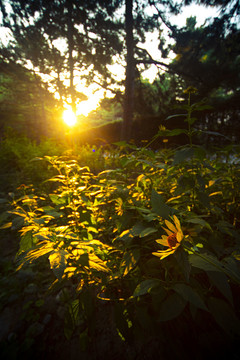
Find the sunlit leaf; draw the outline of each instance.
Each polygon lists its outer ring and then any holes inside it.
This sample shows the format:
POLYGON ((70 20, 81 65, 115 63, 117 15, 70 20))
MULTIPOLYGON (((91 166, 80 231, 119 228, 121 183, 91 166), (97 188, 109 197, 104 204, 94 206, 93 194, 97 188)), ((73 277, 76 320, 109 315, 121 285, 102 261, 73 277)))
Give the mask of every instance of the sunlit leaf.
POLYGON ((62 277, 67 265, 67 258, 66 260, 68 253, 64 250, 56 250, 58 251, 54 251, 49 257, 50 266, 53 271, 55 276, 60 280, 62 279, 62 277))
POLYGON ((133 250, 126 252, 123 257, 120 267, 121 268, 123 272, 123 276, 125 276, 136 266, 138 261, 140 257, 140 250, 138 249, 133 249, 133 250))
POLYGON ((18 253, 18 254, 22 254, 20 253, 27 251, 32 248, 34 243, 33 242, 32 231, 27 231, 21 238, 20 243, 20 247, 18 253))
POLYGON ((62 205, 66 204, 66 198, 61 197, 58 195, 53 194, 49 194, 49 196, 52 202, 56 205, 62 205))
POLYGON ((18 263, 20 263, 20 264, 17 269, 17 270, 21 269, 24 264, 28 263, 32 263, 32 261, 36 260, 40 257, 52 252, 54 244, 49 242, 44 241, 40 243, 35 248, 19 255, 18 258, 18 263))
POLYGON ((111 270, 107 267, 106 262, 105 262, 98 257, 93 253, 89 253, 88 255, 89 267, 94 269, 95 270, 104 272, 108 272, 111 270))

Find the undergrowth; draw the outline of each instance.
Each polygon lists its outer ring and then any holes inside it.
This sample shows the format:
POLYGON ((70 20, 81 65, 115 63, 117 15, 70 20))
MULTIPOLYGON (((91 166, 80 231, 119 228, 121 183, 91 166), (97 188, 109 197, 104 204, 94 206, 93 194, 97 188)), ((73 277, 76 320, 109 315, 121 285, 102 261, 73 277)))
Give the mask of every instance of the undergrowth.
MULTIPOLYGON (((176 129, 171 131, 161 128, 156 136, 174 136, 183 132, 189 136, 189 144, 175 149, 164 149, 154 152, 148 146, 140 148, 122 142, 107 148, 82 147, 69 154, 38 156, 31 164, 33 173, 36 166, 42 166, 43 183, 21 184, 8 197, 1 202, 10 207, 2 216, 2 232, 17 231, 20 239, 19 247, 15 260, 18 273, 29 268, 47 275, 40 278, 38 286, 43 282, 44 294, 61 294, 64 326, 58 329, 70 341, 77 338, 81 351, 88 351, 95 358, 90 349, 96 349, 99 331, 109 330, 115 345, 124 344, 126 351, 120 356, 127 359, 138 358, 144 353, 145 358, 157 358, 172 359, 181 356, 198 358, 227 354, 238 356, 238 344, 240 333, 239 287, 240 283, 240 207, 240 150, 238 146, 230 145, 211 154, 203 147, 194 145, 195 134, 193 112, 205 109, 207 105, 190 103, 190 89, 188 105, 184 106, 188 130, 176 129), (97 324, 99 308, 108 312, 108 322, 97 324)), ((36 299, 29 306, 37 307, 40 303, 36 299)), ((39 338, 35 336, 32 344, 36 344, 39 338)))

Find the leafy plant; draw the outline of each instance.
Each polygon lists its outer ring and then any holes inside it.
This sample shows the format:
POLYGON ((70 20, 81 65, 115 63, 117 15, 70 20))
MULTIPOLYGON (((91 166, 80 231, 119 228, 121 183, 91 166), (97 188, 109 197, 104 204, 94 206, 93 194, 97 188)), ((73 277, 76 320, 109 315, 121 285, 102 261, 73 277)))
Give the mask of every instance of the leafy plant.
MULTIPOLYGON (((19 196, 12 197, 11 219, 2 227, 20 230, 20 245, 16 260, 20 270, 42 257, 42 264, 52 270, 55 280, 47 284, 52 292, 62 290, 66 307, 65 320, 65 335, 69 340, 76 334, 80 335, 82 349, 95 343, 99 327, 103 330, 105 324, 97 325, 97 310, 106 304, 111 314, 110 321, 113 333, 138 355, 156 338, 165 346, 171 339, 179 338, 174 347, 175 352, 181 351, 187 356, 197 347, 202 354, 216 342, 215 335, 224 340, 219 346, 219 352, 231 349, 238 342, 240 326, 238 297, 240 284, 239 209, 240 192, 238 187, 240 170, 239 148, 233 145, 217 152, 215 156, 202 147, 193 144, 192 113, 194 108, 189 102, 187 110, 189 144, 176 150, 164 149, 154 152, 146 147, 140 149, 133 145, 120 143, 116 149, 99 150, 104 157, 104 166, 109 167, 97 172, 103 160, 95 157, 94 151, 88 159, 90 164, 83 164, 83 159, 74 155, 41 157, 41 161, 53 175, 44 182, 43 190, 39 191, 32 187, 18 188, 19 196), (91 161, 94 167, 91 172, 91 161)), ((171 358, 173 349, 167 346, 156 349, 165 358, 171 358)), ((85 155, 92 149, 85 147, 85 155)), ((175 135, 180 132, 172 130, 175 135)))

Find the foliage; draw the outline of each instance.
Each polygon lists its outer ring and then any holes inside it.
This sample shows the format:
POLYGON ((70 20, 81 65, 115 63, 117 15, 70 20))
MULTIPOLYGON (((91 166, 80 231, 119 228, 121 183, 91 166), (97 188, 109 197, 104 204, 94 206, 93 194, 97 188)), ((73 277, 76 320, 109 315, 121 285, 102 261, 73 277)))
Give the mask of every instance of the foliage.
MULTIPOLYGON (((44 269, 50 267, 56 280, 51 282, 49 277, 48 285, 52 292, 61 290, 66 293, 65 336, 69 339, 78 334, 82 348, 90 347, 95 343, 98 332, 105 330, 107 324, 101 323, 100 330, 96 322, 97 311, 106 303, 111 314, 108 323, 128 349, 133 349, 137 357, 149 348, 149 344, 158 339, 157 354, 170 359, 181 352, 188 358, 196 347, 201 357, 206 353, 224 354, 235 353, 239 337, 240 311, 238 302, 240 279, 240 235, 240 194, 239 190, 240 172, 240 150, 238 146, 231 145, 212 154, 194 143, 194 136, 192 109, 201 106, 190 102, 190 97, 194 89, 188 89, 189 103, 185 106, 188 129, 189 145, 182 146, 174 150, 164 149, 154 152, 147 147, 141 148, 123 142, 115 144, 116 148, 93 150, 86 165, 78 156, 45 156, 38 160, 47 168, 51 168, 52 176, 45 179, 44 188, 40 191, 34 188, 21 187, 13 194, 8 219, 1 228, 19 230, 20 240, 16 261, 19 271, 41 259, 44 269), (97 150, 105 160, 103 171, 91 169, 97 150), (174 346, 168 347, 169 338, 173 339, 174 346)), ((172 130, 171 136, 176 135, 180 130, 172 130)))

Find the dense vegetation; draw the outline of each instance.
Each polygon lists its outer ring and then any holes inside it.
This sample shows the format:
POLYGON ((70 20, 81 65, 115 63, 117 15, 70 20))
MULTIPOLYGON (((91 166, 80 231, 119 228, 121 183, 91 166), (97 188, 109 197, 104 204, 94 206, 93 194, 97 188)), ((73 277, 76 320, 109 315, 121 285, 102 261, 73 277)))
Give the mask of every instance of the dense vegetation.
MULTIPOLYGON (((157 358, 172 359, 179 356, 201 358, 221 355, 239 357, 240 310, 238 301, 240 280, 239 253, 240 225, 239 220, 240 210, 239 206, 240 154, 239 146, 229 144, 224 148, 208 151, 202 146, 194 145, 193 108, 201 108, 201 104, 192 104, 185 105, 187 129, 167 131, 170 137, 185 131, 190 143, 175 149, 151 150, 150 145, 141 148, 125 143, 120 143, 107 147, 84 146, 60 153, 60 149, 54 148, 47 143, 37 146, 26 140, 14 140, 14 148, 9 138, 3 142, 1 160, 6 156, 5 167, 11 168, 11 160, 19 166, 18 183, 1 201, 4 210, 1 216, 2 232, 5 238, 4 245, 8 247, 9 238, 15 237, 20 240, 14 263, 10 262, 12 254, 1 260, 1 308, 14 309, 17 320, 11 322, 10 333, 4 334, 1 349, 5 357, 12 358, 26 357, 49 358, 80 358, 97 359, 103 357, 120 359, 153 359, 157 358), (21 152, 38 156, 29 162, 17 156, 21 152)), ((160 130, 155 139, 164 135, 167 130, 160 130)), ((193 89, 188 89, 189 102, 193 89)))
POLYGON ((238 0, 157 1, 153 0, 51 0, 2 0, 0 6, 2 39, 0 49, 0 238, 0 289, 0 356, 5 359, 113 359, 121 360, 230 358, 239 359, 240 319, 240 214, 239 79, 239 19, 240 9, 238 0), (85 117, 79 115, 77 126, 70 128, 61 120, 64 107, 69 106, 75 112, 86 98, 83 86, 96 84, 94 90, 105 89, 106 93, 98 108, 85 117), (183 7, 195 3, 218 8, 218 15, 199 26, 195 16, 190 16, 182 28, 172 24, 172 16, 180 14, 183 7), (156 45, 162 54, 155 59, 147 40, 150 34, 157 37, 156 45), (143 78, 142 72, 153 65, 157 66, 157 75, 153 82, 143 78), (118 74, 116 64, 125 70, 125 79, 118 74), (107 98, 110 90, 115 97, 107 98))

